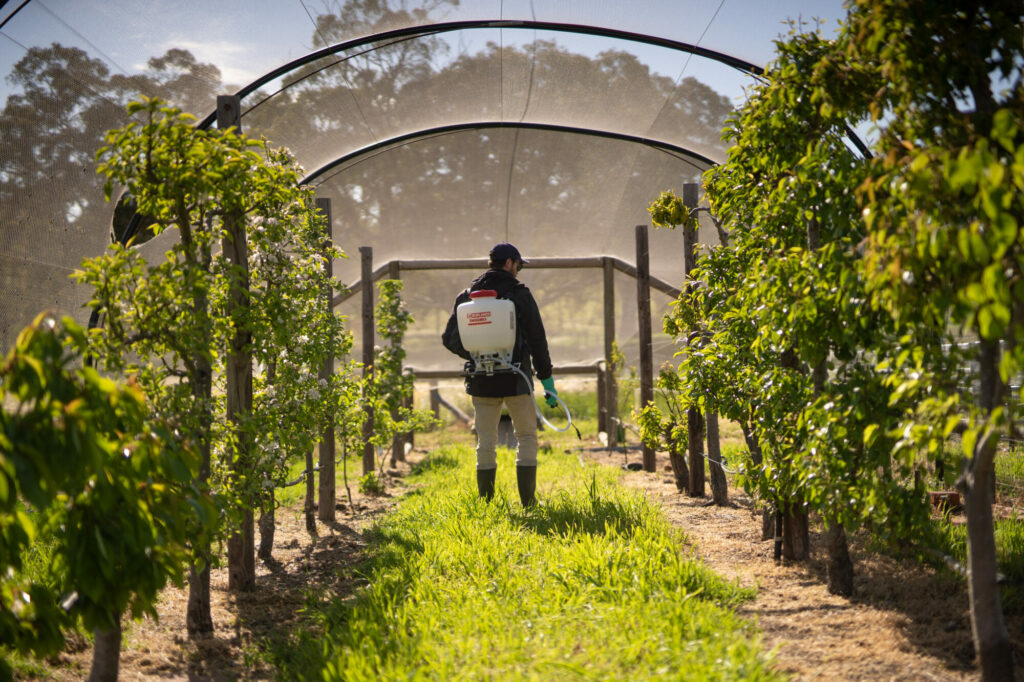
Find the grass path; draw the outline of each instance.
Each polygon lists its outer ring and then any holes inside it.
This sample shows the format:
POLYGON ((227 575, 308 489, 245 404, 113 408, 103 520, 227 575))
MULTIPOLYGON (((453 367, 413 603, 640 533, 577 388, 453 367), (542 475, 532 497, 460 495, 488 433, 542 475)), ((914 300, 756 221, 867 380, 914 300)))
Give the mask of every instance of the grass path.
POLYGON ((522 510, 516 493, 511 452, 500 452, 497 496, 489 505, 476 497, 472 450, 466 445, 445 445, 417 465, 409 482, 418 487, 370 530, 370 561, 360 568, 369 584, 357 597, 343 601, 312 592, 308 598, 306 627, 269 652, 269 663, 285 679, 590 680, 628 679, 775 680, 756 631, 733 611, 753 593, 721 579, 683 553, 681 539, 654 504, 618 483, 616 470, 582 463, 573 455, 547 455, 539 472, 540 509, 522 510))

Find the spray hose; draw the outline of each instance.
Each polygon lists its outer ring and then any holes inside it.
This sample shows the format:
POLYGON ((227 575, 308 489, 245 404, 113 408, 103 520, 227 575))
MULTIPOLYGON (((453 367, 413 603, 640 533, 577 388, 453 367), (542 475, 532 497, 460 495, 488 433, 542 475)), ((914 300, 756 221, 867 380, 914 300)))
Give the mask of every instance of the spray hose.
MULTIPOLYGON (((545 390, 544 393, 545 397, 554 397, 565 413, 567 420, 567 425, 563 428, 558 428, 545 418, 535 400, 534 399, 535 410, 538 417, 543 423, 554 431, 565 432, 571 427, 574 429, 579 440, 583 440, 581 434, 578 428, 573 424, 571 414, 567 406, 561 398, 556 393, 545 390)), ((495 362, 509 369, 513 370, 523 377, 526 382, 532 396, 534 395, 533 382, 520 368, 507 362, 500 358, 495 358, 495 362)))

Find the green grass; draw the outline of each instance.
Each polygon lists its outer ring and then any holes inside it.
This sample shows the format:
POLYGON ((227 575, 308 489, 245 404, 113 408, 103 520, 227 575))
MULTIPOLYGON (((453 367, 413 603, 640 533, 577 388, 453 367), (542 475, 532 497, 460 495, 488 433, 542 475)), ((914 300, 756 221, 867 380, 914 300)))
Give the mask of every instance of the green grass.
POLYGON ((1000 492, 1016 500, 1024 499, 1024 449, 1018 447, 1004 452, 999 452, 995 458, 995 462, 997 486, 1000 492))
MULTIPOLYGON (((579 390, 565 391, 558 389, 558 396, 568 407, 574 421, 592 419, 597 417, 597 399, 595 390, 579 390)), ((562 426, 564 422, 564 413, 560 406, 556 408, 550 409, 543 408, 547 418, 558 426, 562 426)), ((539 392, 536 397, 539 403, 543 404, 543 394, 539 392)))
POLYGON ((638 493, 618 486, 614 469, 582 465, 575 455, 542 455, 538 486, 542 507, 525 512, 517 501, 511 452, 499 451, 498 493, 489 505, 476 496, 472 451, 467 445, 442 447, 418 466, 410 480, 419 486, 370 531, 372 557, 364 568, 368 585, 357 598, 343 601, 311 594, 307 611, 308 628, 268 654, 282 678, 365 680, 389 679, 444 680, 646 679, 757 680, 775 679, 752 625, 736 616, 732 609, 753 594, 718 577, 682 553, 680 540, 657 510, 638 493))
MULTIPOLYGON (((995 535, 998 569, 1006 581, 1001 590, 1002 604, 1007 611, 1017 612, 1024 608, 1024 519, 1015 516, 1007 519, 995 520, 995 535)), ((934 532, 926 543, 931 547, 956 560, 963 566, 967 566, 967 541, 965 524, 954 524, 947 520, 938 520, 933 523, 934 532)), ((936 563, 934 558, 930 558, 930 563, 936 563)))

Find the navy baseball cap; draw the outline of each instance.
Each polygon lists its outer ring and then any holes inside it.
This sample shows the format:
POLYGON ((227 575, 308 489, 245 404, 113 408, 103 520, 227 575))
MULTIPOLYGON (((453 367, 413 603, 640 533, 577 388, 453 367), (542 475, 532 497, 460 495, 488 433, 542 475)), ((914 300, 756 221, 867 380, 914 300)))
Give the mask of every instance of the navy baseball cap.
POLYGON ((504 241, 494 246, 490 252, 489 257, 492 262, 503 262, 508 259, 512 259, 520 262, 525 265, 530 262, 523 258, 517 248, 513 245, 504 241))

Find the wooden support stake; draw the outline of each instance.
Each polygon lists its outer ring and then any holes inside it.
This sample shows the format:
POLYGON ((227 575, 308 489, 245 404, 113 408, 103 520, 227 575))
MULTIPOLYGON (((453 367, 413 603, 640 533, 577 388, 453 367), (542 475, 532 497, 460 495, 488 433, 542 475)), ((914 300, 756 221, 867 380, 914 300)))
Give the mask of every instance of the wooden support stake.
MULTIPOLYGON (((362 245, 359 249, 361 258, 362 292, 362 338, 363 347, 362 351, 363 373, 364 380, 369 380, 373 374, 375 330, 374 325, 374 302, 372 277, 373 273, 373 264, 372 247, 362 245)), ((374 411, 372 405, 365 403, 366 418, 363 428, 364 447, 363 452, 363 475, 371 473, 375 470, 375 456, 374 447, 371 441, 374 430, 374 411)))
POLYGON ((617 442, 618 427, 618 398, 615 360, 613 356, 615 341, 615 294, 614 283, 615 263, 613 258, 603 257, 603 264, 604 344, 604 356, 606 372, 604 385, 605 393, 604 401, 606 409, 605 421, 606 431, 608 435, 608 449, 614 448, 617 442))
MULTIPOLYGON (((246 432, 244 424, 251 412, 253 403, 252 344, 251 333, 243 326, 236 326, 229 344, 225 370, 225 392, 227 417, 236 433, 238 453, 233 466, 233 475, 241 479, 250 475, 252 466, 251 435, 246 432)), ((233 209, 223 216, 224 232, 221 251, 231 266, 227 307, 227 317, 236 321, 248 319, 248 310, 250 306, 250 283, 245 215, 233 209)), ((255 591, 255 528, 253 503, 244 512, 241 526, 228 538, 229 590, 248 592, 255 591)), ((217 97, 217 123, 219 129, 241 128, 240 99, 237 95, 223 95, 217 97)))
MULTIPOLYGON (((412 433, 396 433, 393 438, 392 444, 391 465, 395 466, 398 461, 405 461, 405 443, 412 440, 412 433)), ((393 260, 388 262, 388 278, 392 280, 400 280, 401 276, 400 261, 393 260)), ((394 422, 398 420, 398 411, 397 407, 391 410, 391 416, 394 422)), ((401 396, 400 401, 403 407, 405 407, 411 396, 401 396)))
MULTIPOLYGON (((650 289, 648 229, 646 225, 637 225, 635 230, 636 240, 638 324, 639 338, 640 410, 653 402, 653 358, 650 289)), ((656 470, 655 450, 644 443, 642 447, 644 471, 652 472, 656 470)))
MULTIPOLYGON (((336 455, 335 426, 333 412, 329 412, 322 434, 319 447, 319 473, 318 518, 326 523, 335 521, 336 489, 335 463, 336 455)), ((332 226, 331 199, 326 198, 316 198, 316 207, 324 222, 324 250, 325 254, 332 244, 333 233, 332 226)), ((324 359, 320 372, 320 378, 329 382, 334 373, 335 359, 331 351, 324 359)), ((323 290, 324 304, 329 315, 333 292, 332 287, 328 286, 323 290)), ((325 260, 325 273, 328 278, 333 278, 333 260, 328 256, 325 260)))
MULTIPOLYGON (((698 407, 689 407, 687 416, 689 439, 688 444, 689 474, 688 495, 702 498, 705 494, 705 468, 703 456, 704 425, 703 416, 698 407)), ((696 261, 696 248, 697 238, 696 221, 687 220, 683 228, 684 250, 684 281, 683 292, 690 292, 695 284, 693 277, 696 261)), ((700 186, 695 183, 685 183, 683 187, 682 201, 685 209, 689 211, 697 207, 700 186)), ((700 343, 691 335, 690 344, 700 343)), ((697 332, 696 328, 689 332, 697 332)))

